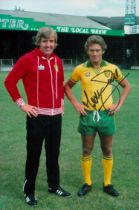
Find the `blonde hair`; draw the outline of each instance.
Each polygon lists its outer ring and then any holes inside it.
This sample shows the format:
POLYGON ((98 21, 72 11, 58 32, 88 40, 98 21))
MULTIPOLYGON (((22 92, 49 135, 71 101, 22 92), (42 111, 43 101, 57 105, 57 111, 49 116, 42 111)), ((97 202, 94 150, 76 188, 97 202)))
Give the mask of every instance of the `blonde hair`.
POLYGON ((43 27, 41 28, 40 28, 36 35, 35 40, 35 44, 38 48, 40 43, 40 42, 42 38, 48 39, 49 38, 51 37, 49 36, 53 36, 55 40, 55 44, 57 47, 57 41, 58 37, 56 31, 55 31, 52 29, 47 27, 43 27))

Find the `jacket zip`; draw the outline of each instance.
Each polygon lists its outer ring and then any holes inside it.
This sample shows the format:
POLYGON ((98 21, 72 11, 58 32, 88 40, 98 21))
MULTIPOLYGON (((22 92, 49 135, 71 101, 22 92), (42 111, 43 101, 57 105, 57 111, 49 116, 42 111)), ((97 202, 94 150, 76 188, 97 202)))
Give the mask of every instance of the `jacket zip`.
POLYGON ((39 109, 39 68, 38 70, 39 66, 39 62, 40 64, 39 60, 40 60, 39 56, 37 56, 37 106, 39 109))
MULTIPOLYGON (((54 89, 53 82, 52 71, 50 62, 52 58, 49 59, 43 58, 47 60, 49 68, 50 74, 51 85, 52 93, 52 108, 53 110, 55 106, 54 95, 54 89)), ((40 59, 38 55, 37 57, 37 107, 39 107, 39 70, 38 68, 40 63, 40 59)), ((55 68, 56 73, 56 77, 55 81, 56 85, 56 99, 58 98, 57 87, 57 62, 55 57, 55 62, 56 70, 55 68)))
POLYGON ((56 57, 55 60, 55 66, 56 70, 55 68, 56 74, 56 82, 55 80, 56 86, 56 98, 57 100, 58 96, 57 90, 58 92, 57 85, 57 77, 58 67, 56 57))
POLYGON ((52 71, 50 63, 50 60, 48 60, 48 63, 50 71, 51 81, 52 95, 52 107, 54 110, 54 104, 55 106, 54 101, 54 90, 53 83, 52 78, 53 80, 52 75, 52 71))

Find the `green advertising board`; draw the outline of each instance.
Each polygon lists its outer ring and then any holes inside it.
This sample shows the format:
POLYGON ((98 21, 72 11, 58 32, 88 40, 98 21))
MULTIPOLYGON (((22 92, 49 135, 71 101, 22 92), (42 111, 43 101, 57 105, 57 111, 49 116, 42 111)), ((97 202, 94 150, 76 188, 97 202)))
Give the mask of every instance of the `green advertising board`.
POLYGON ((12 30, 31 31, 38 31, 39 29, 40 28, 45 26, 53 28, 56 32, 61 33, 65 33, 84 34, 94 34, 101 35, 120 36, 124 36, 124 31, 122 30, 117 30, 92 28, 79 27, 65 26, 54 25, 50 25, 45 22, 42 22, 36 21, 32 18, 28 18, 16 17, 10 15, 6 15, 0 14, 0 30, 12 30))

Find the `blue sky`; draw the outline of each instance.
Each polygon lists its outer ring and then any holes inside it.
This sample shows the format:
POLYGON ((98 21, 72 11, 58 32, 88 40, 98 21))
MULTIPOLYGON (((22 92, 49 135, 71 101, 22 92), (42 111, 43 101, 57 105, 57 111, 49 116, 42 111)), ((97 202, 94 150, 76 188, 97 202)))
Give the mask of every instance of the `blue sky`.
MULTIPOLYGON (((109 16, 107 17, 116 16, 124 16, 125 12, 125 1, 127 0, 1 0, 0 3, 0 9, 3 9, 14 10, 15 6, 23 8, 26 11, 32 11, 49 13, 66 14, 72 15, 91 16, 109 16)), ((136 14, 139 15, 139 1, 137 0, 136 1, 136 14)))

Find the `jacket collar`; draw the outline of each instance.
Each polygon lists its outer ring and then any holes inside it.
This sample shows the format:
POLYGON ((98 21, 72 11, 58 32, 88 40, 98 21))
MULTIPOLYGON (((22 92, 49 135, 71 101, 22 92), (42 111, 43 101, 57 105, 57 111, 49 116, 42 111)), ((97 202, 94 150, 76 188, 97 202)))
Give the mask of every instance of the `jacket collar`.
POLYGON ((55 58, 55 54, 53 52, 49 57, 48 59, 45 54, 38 48, 35 48, 34 51, 36 55, 43 59, 47 59, 47 60, 55 58))

